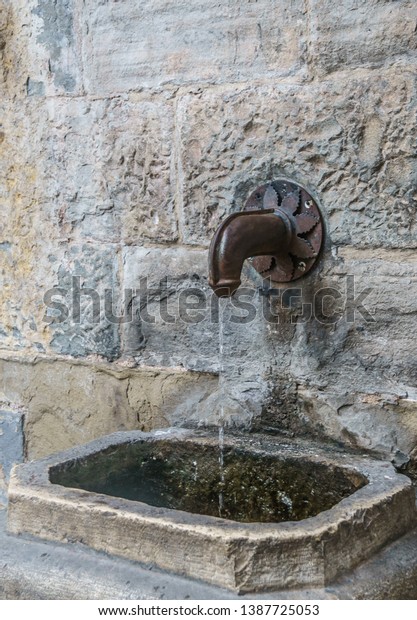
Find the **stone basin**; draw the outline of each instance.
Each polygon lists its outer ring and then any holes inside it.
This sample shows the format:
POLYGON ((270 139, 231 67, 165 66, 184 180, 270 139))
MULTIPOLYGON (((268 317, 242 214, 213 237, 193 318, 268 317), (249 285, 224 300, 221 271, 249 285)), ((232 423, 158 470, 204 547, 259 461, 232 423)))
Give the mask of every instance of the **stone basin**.
POLYGON ((92 548, 241 592, 256 592, 328 585, 416 525, 415 495, 411 483, 388 463, 301 441, 286 440, 249 434, 227 434, 221 450, 217 435, 187 430, 169 429, 150 433, 134 432, 114 433, 83 446, 14 468, 9 487, 8 531, 15 534, 29 534, 53 541, 82 543, 92 548))

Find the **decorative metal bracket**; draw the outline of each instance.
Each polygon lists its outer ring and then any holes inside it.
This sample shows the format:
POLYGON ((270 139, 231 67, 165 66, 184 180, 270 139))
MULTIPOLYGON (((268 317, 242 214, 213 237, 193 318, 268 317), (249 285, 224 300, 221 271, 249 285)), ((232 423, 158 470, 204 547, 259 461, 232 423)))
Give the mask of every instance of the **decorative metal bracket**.
POLYGON ((288 246, 282 253, 278 247, 275 255, 257 256, 250 259, 251 264, 263 277, 268 278, 275 282, 289 282, 297 279, 308 273, 313 267, 319 255, 323 240, 323 221, 318 205, 309 193, 299 185, 286 180, 279 180, 260 186, 253 191, 245 205, 244 210, 249 211, 273 210, 288 221, 292 230, 291 240, 288 246))

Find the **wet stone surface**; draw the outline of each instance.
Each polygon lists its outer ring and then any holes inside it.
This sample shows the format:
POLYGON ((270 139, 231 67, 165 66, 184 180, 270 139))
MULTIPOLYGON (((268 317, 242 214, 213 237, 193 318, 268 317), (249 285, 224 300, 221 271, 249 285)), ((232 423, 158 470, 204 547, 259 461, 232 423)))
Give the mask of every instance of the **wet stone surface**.
POLYGON ((104 451, 80 460, 68 461, 50 469, 50 482, 64 486, 82 489, 146 503, 152 506, 168 508, 206 515, 216 516, 242 522, 273 522, 296 521, 311 517, 330 508, 366 484, 366 478, 353 470, 310 461, 306 458, 284 458, 225 445, 222 451, 215 445, 196 445, 186 441, 178 442, 157 441, 150 443, 137 443, 111 447, 104 451))

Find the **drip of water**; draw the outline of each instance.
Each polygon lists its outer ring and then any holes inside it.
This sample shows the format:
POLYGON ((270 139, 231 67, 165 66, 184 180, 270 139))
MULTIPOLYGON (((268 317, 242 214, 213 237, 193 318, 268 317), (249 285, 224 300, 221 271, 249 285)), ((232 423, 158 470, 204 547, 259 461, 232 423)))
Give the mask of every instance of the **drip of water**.
POLYGON ((224 429, 225 421, 224 417, 225 383, 224 354, 224 331, 226 318, 227 298, 225 299, 220 299, 219 306, 219 392, 220 398, 219 419, 218 423, 219 427, 219 437, 218 441, 219 445, 219 463, 220 485, 218 504, 219 515, 221 518, 224 508, 224 497, 223 492, 225 479, 224 474, 224 429))

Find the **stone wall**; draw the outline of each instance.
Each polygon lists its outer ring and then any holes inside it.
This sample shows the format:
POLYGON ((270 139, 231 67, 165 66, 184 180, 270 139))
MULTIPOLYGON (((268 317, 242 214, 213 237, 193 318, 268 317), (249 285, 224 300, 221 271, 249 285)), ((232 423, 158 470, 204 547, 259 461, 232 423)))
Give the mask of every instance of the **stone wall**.
POLYGON ((31 458, 122 428, 149 428, 174 424, 213 424, 223 415, 229 424, 289 433, 312 433, 384 453, 412 472, 417 448, 417 362, 415 337, 417 262, 415 123, 416 115, 417 6, 412 0, 348 0, 338 4, 325 0, 228 0, 222 4, 199 1, 134 0, 0 0, 0 175, 0 341, 2 364, 1 403, 25 414, 26 454, 31 458), (207 282, 207 250, 214 231, 227 213, 240 209, 249 193, 258 185, 283 176, 304 185, 320 204, 326 223, 326 244, 318 267, 304 279, 270 293, 251 266, 245 266, 246 298, 235 303, 222 329, 224 356, 219 359, 219 315, 223 310, 211 297, 207 282), (128 321, 116 320, 126 310, 128 321))

